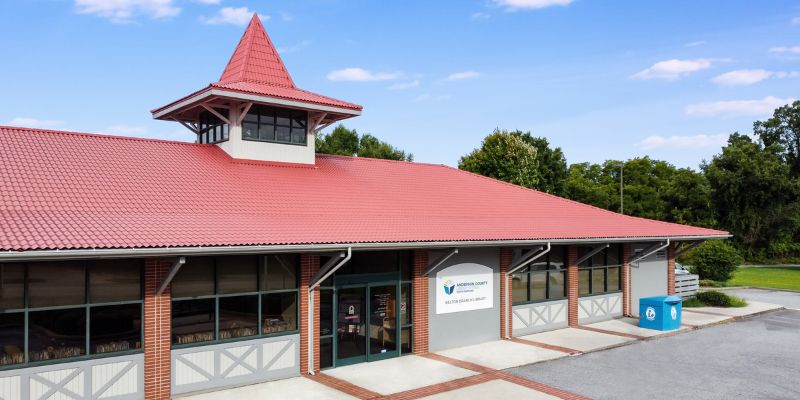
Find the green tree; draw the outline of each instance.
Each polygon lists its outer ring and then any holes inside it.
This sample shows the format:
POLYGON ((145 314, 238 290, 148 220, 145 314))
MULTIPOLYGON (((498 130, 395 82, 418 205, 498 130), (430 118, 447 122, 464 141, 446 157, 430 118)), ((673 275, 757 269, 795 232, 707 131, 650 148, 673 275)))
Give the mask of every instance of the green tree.
POLYGON ((738 242, 749 256, 759 249, 766 249, 771 242, 789 241, 796 232, 796 223, 798 210, 798 183, 789 176, 790 168, 781 157, 781 147, 775 144, 764 146, 744 135, 734 133, 720 154, 702 166, 711 188, 711 198, 717 213, 717 218, 720 225, 734 234, 734 240, 738 242))
POLYGON ((712 240, 706 242, 692 250, 681 259, 693 267, 692 271, 700 276, 701 279, 707 279, 724 282, 729 280, 737 268, 743 261, 739 252, 727 242, 719 240, 712 240))
POLYGON ((619 204, 617 199, 618 193, 614 189, 614 184, 601 165, 585 162, 570 165, 568 171, 565 187, 564 196, 570 199, 587 204, 606 209, 612 209, 612 204, 619 204))
POLYGON ((666 220, 678 223, 712 228, 716 226, 716 219, 711 200, 711 188, 704 174, 688 168, 682 168, 675 171, 666 188, 663 195, 665 206, 666 220))
POLYGON ((341 125, 337 125, 330 134, 319 134, 316 139, 315 145, 317 153, 340 155, 365 157, 405 161, 413 161, 413 154, 404 151, 396 148, 370 134, 359 135, 355 129, 349 129, 341 125))
POLYGON ((504 131, 497 130, 484 139, 481 147, 462 157, 459 162, 458 167, 464 170, 529 188, 536 188, 540 178, 536 147, 524 141, 520 136, 504 131))
POLYGON ((774 111, 773 117, 765 121, 756 121, 754 124, 754 134, 760 138, 765 147, 773 147, 780 148, 779 152, 789 166, 791 175, 794 177, 800 176, 800 100, 790 105, 786 105, 778 108, 774 111))
POLYGON ((568 173, 567 163, 563 152, 560 147, 551 148, 547 139, 543 137, 533 137, 530 132, 524 132, 517 130, 509 133, 520 138, 537 149, 538 170, 539 180, 535 187, 538 190, 563 197, 568 173))

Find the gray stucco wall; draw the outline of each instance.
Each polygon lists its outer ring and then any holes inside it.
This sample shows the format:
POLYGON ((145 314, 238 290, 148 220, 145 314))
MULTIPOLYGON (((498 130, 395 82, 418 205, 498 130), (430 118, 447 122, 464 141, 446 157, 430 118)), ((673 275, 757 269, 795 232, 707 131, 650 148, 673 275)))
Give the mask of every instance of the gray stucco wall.
MULTIPOLYGON (((459 254, 453 256, 429 275, 429 350, 435 351, 493 340, 500 339, 500 288, 499 265, 499 248, 476 248, 474 249, 460 249, 459 254), (436 273, 448 267, 462 263, 475 263, 491 268, 493 272, 493 307, 485 309, 441 314, 436 314, 436 296, 444 296, 442 288, 436 287, 436 273)), ((430 258, 435 259, 438 255, 432 254, 430 258)))

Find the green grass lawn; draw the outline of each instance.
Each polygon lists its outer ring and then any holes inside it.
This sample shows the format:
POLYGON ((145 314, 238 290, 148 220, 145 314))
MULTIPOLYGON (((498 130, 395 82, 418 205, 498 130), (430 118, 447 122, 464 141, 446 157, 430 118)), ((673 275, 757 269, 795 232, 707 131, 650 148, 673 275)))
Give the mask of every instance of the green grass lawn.
POLYGON ((743 268, 739 268, 735 273, 733 278, 727 282, 727 286, 748 286, 766 288, 797 290, 800 291, 800 268, 757 267, 747 267, 743 268))

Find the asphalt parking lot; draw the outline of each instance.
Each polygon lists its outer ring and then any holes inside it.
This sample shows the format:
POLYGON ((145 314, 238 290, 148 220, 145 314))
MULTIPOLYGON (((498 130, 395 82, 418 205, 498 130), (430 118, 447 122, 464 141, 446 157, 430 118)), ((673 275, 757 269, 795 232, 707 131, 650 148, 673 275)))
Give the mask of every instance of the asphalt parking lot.
POLYGON ((595 399, 721 399, 736 398, 759 399, 800 399, 800 310, 781 310, 743 320, 649 341, 642 341, 628 346, 511 369, 508 372, 595 399))

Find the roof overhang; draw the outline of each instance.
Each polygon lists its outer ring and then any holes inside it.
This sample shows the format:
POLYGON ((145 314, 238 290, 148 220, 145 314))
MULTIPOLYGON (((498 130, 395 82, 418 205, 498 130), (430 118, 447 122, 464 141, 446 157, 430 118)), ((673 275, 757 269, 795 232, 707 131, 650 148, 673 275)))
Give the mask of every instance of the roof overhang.
POLYGON ((343 117, 338 119, 348 118, 361 115, 361 111, 340 107, 336 107, 295 100, 290 100, 271 96, 267 96, 209 87, 171 104, 152 111, 153 118, 163 120, 173 119, 175 114, 198 106, 203 103, 207 102, 216 98, 222 98, 236 100, 243 102, 249 102, 313 111, 322 112, 330 114, 338 114, 343 117))
POLYGON ((201 255, 213 255, 289 253, 298 252, 310 253, 319 252, 327 252, 349 248, 356 250, 382 250, 427 249, 462 247, 495 247, 499 246, 516 247, 551 244, 586 244, 664 241, 668 239, 672 242, 689 242, 693 241, 731 238, 730 234, 686 236, 599 238, 514 240, 445 241, 393 242, 339 243, 290 245, 205 246, 185 247, 164 247, 101 249, 47 250, 13 251, 0 252, 0 262, 57 260, 99 258, 162 257, 201 255))

